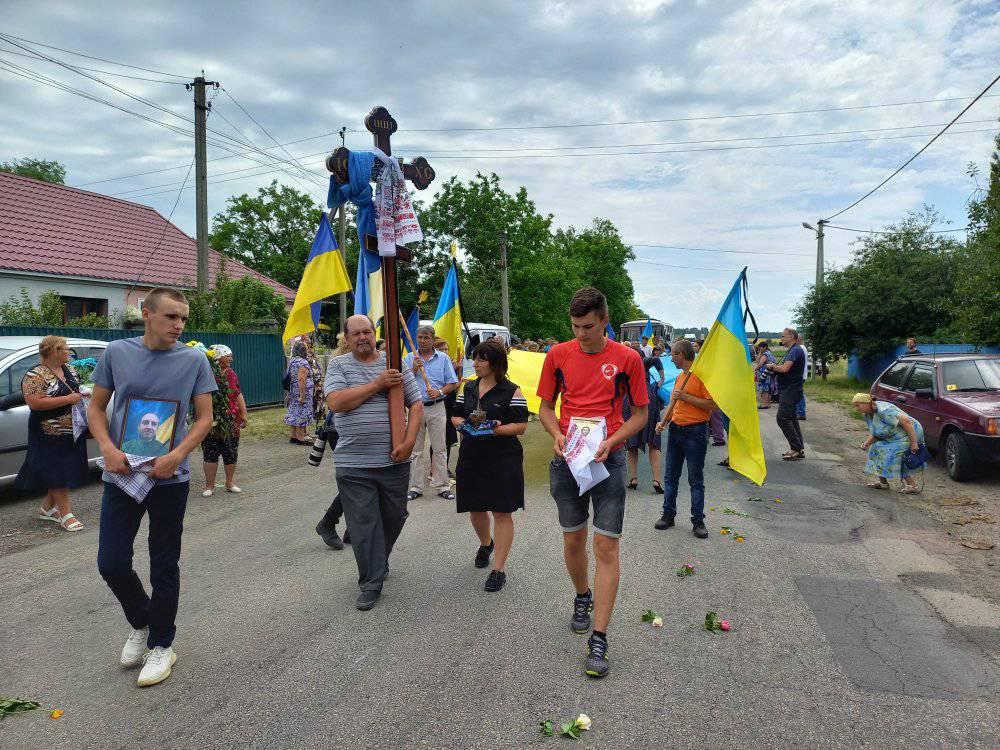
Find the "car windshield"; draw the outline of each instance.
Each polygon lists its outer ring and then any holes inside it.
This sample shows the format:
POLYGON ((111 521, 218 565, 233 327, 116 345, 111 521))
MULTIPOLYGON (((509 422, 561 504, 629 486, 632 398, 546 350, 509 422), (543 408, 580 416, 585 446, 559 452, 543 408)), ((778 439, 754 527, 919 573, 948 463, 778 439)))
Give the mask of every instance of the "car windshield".
POLYGON ((985 391, 1000 390, 1000 359, 972 359, 948 363, 944 365, 944 376, 945 390, 949 392, 962 391, 985 391))

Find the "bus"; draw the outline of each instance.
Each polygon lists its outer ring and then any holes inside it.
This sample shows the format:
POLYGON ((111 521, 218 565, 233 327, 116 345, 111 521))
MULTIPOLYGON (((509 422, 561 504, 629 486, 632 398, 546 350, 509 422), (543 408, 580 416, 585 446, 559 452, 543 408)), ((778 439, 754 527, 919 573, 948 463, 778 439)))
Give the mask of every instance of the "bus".
MULTIPOLYGON (((619 340, 621 343, 632 342, 644 343, 642 333, 647 323, 646 319, 624 322, 620 328, 619 340)), ((669 344, 673 338, 673 326, 660 320, 650 318, 649 322, 652 327, 657 343, 669 344)))

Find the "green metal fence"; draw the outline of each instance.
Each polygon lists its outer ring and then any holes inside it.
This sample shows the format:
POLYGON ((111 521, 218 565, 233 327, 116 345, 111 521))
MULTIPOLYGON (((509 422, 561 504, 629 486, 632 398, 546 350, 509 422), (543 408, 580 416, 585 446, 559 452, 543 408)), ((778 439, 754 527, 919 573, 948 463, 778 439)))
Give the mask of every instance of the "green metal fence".
MULTIPOLYGON (((275 334, 242 333, 238 334, 224 334, 212 332, 185 331, 181 338, 184 342, 196 340, 208 345, 223 344, 231 348, 234 354, 234 368, 239 378, 248 407, 282 403, 284 394, 281 382, 286 365, 286 361, 280 337, 275 334)), ((28 327, 0 326, 0 336, 34 336, 57 335, 72 338, 110 341, 141 336, 143 330, 28 327)))

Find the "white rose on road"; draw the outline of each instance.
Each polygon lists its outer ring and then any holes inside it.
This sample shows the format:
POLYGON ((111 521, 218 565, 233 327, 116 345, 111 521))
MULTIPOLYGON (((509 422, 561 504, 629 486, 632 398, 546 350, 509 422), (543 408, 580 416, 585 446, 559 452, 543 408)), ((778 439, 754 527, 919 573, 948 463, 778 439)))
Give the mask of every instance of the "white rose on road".
POLYGON ((662 617, 656 616, 652 621, 652 626, 658 628, 662 627, 663 626, 663 622, 662 617))
POLYGON ((585 731, 590 729, 592 724, 592 720, 585 714, 581 713, 574 722, 576 727, 580 729, 585 731))

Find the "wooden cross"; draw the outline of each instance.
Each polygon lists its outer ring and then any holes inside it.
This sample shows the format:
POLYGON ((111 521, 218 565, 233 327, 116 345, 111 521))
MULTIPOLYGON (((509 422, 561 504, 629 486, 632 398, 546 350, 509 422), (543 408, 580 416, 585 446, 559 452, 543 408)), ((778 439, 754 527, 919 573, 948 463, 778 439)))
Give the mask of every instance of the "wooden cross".
MULTIPOLYGON (((412 253, 408 248, 396 245, 396 256, 381 256, 384 311, 383 324, 387 355, 387 368, 402 371, 402 357, 400 347, 400 330, 398 297, 396 275, 396 260, 412 261, 412 253)), ((365 118, 366 128, 374 135, 374 145, 391 157, 391 136, 398 128, 397 123, 385 107, 375 106, 365 118)), ((405 438, 405 423, 402 387, 395 387, 388 392, 392 444, 396 448, 405 438)), ((417 189, 422 190, 427 188, 435 178, 435 171, 422 156, 406 164, 399 162, 405 179, 410 180, 417 189)), ((338 181, 345 184, 349 182, 348 164, 349 150, 342 146, 334 151, 326 160, 326 166, 338 181)), ((375 235, 365 235, 364 250, 378 252, 378 241, 375 235)), ((370 177, 370 181, 376 181, 384 165, 376 158, 370 177)))

